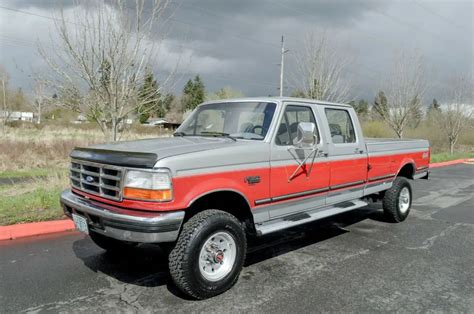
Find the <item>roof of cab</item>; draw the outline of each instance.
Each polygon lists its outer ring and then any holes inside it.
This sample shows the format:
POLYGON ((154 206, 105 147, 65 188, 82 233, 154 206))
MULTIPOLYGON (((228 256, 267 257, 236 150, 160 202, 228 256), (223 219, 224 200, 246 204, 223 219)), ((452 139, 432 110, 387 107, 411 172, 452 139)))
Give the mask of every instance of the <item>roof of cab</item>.
POLYGON ((240 98, 224 99, 208 101, 202 104, 218 103, 241 102, 275 102, 279 103, 284 102, 290 102, 307 103, 321 105, 327 105, 344 107, 346 108, 351 106, 347 104, 336 103, 330 102, 311 99, 302 98, 288 97, 248 97, 244 98, 240 98))

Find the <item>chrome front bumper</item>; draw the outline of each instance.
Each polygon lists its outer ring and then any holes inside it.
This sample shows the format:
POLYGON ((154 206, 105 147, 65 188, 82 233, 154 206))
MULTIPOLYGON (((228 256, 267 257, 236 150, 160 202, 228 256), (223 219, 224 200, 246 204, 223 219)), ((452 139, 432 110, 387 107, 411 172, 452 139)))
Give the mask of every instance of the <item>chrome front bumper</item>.
POLYGON ((60 202, 65 214, 71 218, 73 213, 86 218, 90 230, 115 239, 133 242, 148 243, 173 242, 177 239, 182 222, 184 218, 184 211, 164 212, 145 212, 120 208, 87 199, 72 193, 70 189, 66 189, 61 195, 60 202))

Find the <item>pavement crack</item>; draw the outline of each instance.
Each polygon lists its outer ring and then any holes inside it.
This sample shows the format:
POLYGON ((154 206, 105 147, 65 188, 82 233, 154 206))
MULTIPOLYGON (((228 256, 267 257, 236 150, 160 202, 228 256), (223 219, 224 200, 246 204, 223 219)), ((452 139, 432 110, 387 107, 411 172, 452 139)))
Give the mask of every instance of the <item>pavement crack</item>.
POLYGON ((425 250, 429 249, 435 244, 436 240, 440 238, 445 236, 450 232, 451 232, 461 225, 462 224, 457 223, 455 224, 450 226, 445 229, 438 234, 428 238, 427 239, 423 241, 421 246, 411 247, 406 247, 407 249, 412 250, 425 250))

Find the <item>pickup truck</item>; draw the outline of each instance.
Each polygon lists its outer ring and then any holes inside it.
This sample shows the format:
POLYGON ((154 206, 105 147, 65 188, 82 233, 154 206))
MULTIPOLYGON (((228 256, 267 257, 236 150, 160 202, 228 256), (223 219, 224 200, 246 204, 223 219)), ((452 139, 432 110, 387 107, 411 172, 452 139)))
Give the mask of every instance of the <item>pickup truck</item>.
POLYGON ((85 148, 75 148, 71 153, 70 179, 71 187, 61 194, 61 203, 66 215, 74 220, 77 229, 89 235, 96 244, 111 253, 125 254, 132 247, 141 243, 156 243, 167 250, 171 277, 178 288, 191 297, 198 299, 208 298, 224 292, 235 284, 244 264, 248 238, 262 236, 366 206, 368 202, 381 201, 387 220, 400 223, 408 216, 412 202, 412 188, 409 180, 429 177, 430 146, 427 140, 397 139, 365 139, 355 111, 350 105, 294 98, 266 98, 236 99, 207 102, 198 106, 176 131, 173 137, 148 139, 99 145, 85 148))

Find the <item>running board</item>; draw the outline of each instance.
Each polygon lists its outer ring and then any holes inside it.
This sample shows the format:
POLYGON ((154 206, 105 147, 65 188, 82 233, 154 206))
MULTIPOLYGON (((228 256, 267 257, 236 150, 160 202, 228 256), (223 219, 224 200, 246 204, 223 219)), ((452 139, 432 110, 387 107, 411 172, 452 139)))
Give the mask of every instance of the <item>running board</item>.
POLYGON ((366 202, 359 200, 352 200, 354 201, 349 201, 304 212, 298 213, 283 217, 268 221, 264 223, 256 225, 257 235, 264 235, 282 230, 303 224, 321 219, 359 208, 366 206, 366 202))

